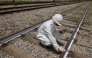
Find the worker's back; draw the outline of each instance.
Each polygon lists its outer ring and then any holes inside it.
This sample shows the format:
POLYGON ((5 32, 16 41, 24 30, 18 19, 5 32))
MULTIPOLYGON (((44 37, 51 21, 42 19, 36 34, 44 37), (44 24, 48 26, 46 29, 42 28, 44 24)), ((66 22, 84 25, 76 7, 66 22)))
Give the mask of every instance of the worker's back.
POLYGON ((46 31, 47 33, 48 31, 52 33, 54 32, 55 28, 54 29, 54 24, 53 20, 49 20, 49 21, 44 22, 40 27, 38 31, 38 36, 41 35, 46 35, 46 31))

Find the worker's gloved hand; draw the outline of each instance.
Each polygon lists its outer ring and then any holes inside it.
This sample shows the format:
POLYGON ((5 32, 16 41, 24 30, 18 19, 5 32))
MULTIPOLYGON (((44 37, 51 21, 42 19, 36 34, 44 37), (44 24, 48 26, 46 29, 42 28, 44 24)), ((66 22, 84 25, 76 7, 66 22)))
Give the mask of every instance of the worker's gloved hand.
POLYGON ((64 30, 60 30, 58 31, 62 34, 66 32, 66 29, 62 29, 64 30))
POLYGON ((66 51, 61 45, 58 49, 58 52, 65 52, 66 51))

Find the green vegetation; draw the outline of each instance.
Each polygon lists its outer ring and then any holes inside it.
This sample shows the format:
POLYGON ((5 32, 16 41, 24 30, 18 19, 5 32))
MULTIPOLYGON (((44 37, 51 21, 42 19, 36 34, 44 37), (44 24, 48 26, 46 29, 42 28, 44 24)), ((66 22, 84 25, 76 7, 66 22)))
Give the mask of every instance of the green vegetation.
POLYGON ((54 10, 53 14, 56 14, 61 12, 55 11, 54 10))
POLYGON ((83 22, 83 26, 92 26, 92 1, 90 4, 90 7, 88 11, 86 19, 88 21, 83 22))
POLYGON ((4 32, 0 31, 0 36, 2 36, 6 33, 3 31, 4 32))
MULTIPOLYGON (((81 12, 77 12, 78 15, 82 15, 84 13, 79 10, 81 12)), ((81 8, 81 10, 82 10, 82 9, 81 8)))
POLYGON ((69 7, 67 8, 61 9, 62 12, 67 11, 69 9, 71 9, 71 7, 69 7))
POLYGON ((33 25, 37 23, 42 21, 44 17, 43 15, 39 14, 35 14, 34 16, 36 17, 32 18, 30 19, 32 19, 29 23, 29 25, 33 25))
POLYGON ((70 20, 73 21, 74 23, 79 22, 79 19, 73 19, 75 20, 70 20))
POLYGON ((33 19, 33 20, 29 22, 29 25, 34 25, 37 21, 37 19, 33 19))
POLYGON ((74 17, 71 21, 75 22, 73 23, 79 22, 80 18, 78 17, 74 17))
POLYGON ((89 33, 92 34, 92 31, 89 33))
POLYGON ((33 22, 30 22, 29 25, 33 25, 33 22))
POLYGON ((91 19, 89 18, 92 17, 92 12, 89 12, 87 15, 87 19, 91 19))
POLYGON ((92 24, 92 22, 90 21, 85 21, 87 22, 83 22, 83 26, 91 26, 92 24))
POLYGON ((61 13, 67 10, 68 10, 68 8, 66 9, 56 9, 53 13, 53 15, 57 13, 60 13, 61 10, 61 13))
POLYGON ((36 15, 37 17, 42 18, 43 18, 43 15, 37 14, 36 15))
POLYGON ((13 27, 13 29, 14 31, 19 30, 21 29, 18 27, 13 27))
POLYGON ((42 21, 42 19, 33 18, 29 23, 29 25, 33 25, 37 23, 42 21))
POLYGON ((91 1, 90 6, 92 6, 92 2, 91 1))

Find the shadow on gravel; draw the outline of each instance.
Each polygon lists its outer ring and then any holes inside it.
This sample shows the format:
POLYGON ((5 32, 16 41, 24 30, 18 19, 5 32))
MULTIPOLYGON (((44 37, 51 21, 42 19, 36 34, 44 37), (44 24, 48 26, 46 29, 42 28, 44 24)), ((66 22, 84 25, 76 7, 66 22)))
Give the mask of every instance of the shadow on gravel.
MULTIPOLYGON (((50 46, 44 46, 43 44, 39 43, 39 45, 43 48, 45 48, 48 52, 52 52, 56 54, 61 54, 61 52, 57 52, 53 47, 52 45, 50 46)), ((63 46, 63 44, 58 41, 56 42, 61 46, 63 46)))

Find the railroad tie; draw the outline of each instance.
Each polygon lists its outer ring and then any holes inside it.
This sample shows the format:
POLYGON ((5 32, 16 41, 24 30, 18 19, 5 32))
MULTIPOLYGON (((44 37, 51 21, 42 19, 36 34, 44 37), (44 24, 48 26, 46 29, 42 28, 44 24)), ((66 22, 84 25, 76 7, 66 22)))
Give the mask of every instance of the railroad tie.
POLYGON ((0 47, 0 49, 1 49, 10 54, 16 57, 17 58, 35 58, 35 57, 27 53, 23 50, 18 48, 19 47, 16 47, 11 44, 7 44, 5 45, 0 47))
POLYGON ((30 35, 24 35, 23 38, 25 40, 37 45, 39 45, 40 41, 31 37, 30 35))
POLYGON ((71 50, 68 56, 68 57, 77 58, 90 58, 87 56, 82 54, 72 51, 71 50))
POLYGON ((76 40, 76 42, 74 42, 75 44, 87 47, 90 47, 90 44, 88 42, 76 40))

